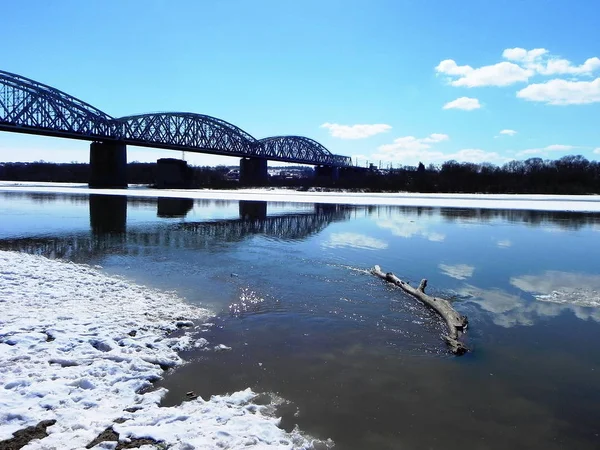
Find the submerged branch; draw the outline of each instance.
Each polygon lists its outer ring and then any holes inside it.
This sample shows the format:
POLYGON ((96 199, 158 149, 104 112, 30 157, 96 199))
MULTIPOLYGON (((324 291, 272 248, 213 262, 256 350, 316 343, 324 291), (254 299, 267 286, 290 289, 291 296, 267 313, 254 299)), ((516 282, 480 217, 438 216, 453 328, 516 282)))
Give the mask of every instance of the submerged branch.
POLYGON ((466 329, 468 321, 466 317, 459 314, 452 306, 449 301, 444 299, 430 296, 425 293, 425 289, 427 285, 427 280, 423 279, 417 288, 411 287, 408 283, 401 280, 392 273, 384 273, 379 266, 377 265, 370 271, 375 275, 391 283, 400 288, 407 293, 413 296, 431 308, 441 316, 445 320, 449 330, 449 334, 442 336, 449 346, 452 353, 459 355, 466 353, 469 349, 459 339, 466 329))

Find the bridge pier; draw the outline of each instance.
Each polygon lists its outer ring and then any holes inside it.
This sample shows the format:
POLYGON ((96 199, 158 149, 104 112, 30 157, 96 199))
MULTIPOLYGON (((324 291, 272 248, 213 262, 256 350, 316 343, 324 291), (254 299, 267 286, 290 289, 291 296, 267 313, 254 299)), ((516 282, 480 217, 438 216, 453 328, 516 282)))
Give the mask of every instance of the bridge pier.
POLYGON ((315 177, 318 179, 327 179, 331 181, 338 181, 340 174, 339 167, 333 166, 321 165, 315 167, 315 177))
POLYGON ((267 218, 267 201, 255 201, 239 200, 239 213, 240 219, 245 220, 263 220, 267 218))
POLYGON ((240 161, 240 184, 247 185, 261 186, 267 184, 268 180, 267 160, 263 158, 242 158, 240 161))
POLYGON ((155 183, 157 188, 185 188, 190 186, 191 180, 191 171, 186 161, 170 158, 162 158, 157 160, 157 166, 156 179, 155 183))
POLYGON ((90 146, 90 176, 88 184, 90 188, 127 188, 127 159, 126 146, 124 143, 113 141, 106 141, 104 142, 93 142, 90 146))

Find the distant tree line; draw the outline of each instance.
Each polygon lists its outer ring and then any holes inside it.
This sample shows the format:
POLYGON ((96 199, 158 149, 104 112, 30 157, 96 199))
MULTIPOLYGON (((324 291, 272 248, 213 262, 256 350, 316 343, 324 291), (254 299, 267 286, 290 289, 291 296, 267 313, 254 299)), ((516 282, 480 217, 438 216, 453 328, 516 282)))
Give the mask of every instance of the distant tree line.
POLYGON ((74 163, 66 164, 59 164, 43 162, 34 162, 30 163, 0 163, 0 179, 10 181, 64 182, 82 183, 88 181, 89 177, 89 164, 83 164, 74 163))
POLYGON ((524 161, 512 161, 500 166, 487 163, 475 164, 450 160, 438 166, 434 165, 425 166, 421 162, 417 167, 409 166, 384 171, 371 170, 365 178, 356 182, 341 178, 338 184, 342 187, 358 187, 378 191, 440 192, 451 193, 528 193, 551 194, 581 194, 600 193, 600 161, 589 161, 581 155, 569 155, 556 160, 544 160, 540 158, 531 158, 524 161))
MULTIPOLYGON (((524 161, 512 161, 500 166, 487 163, 462 163, 452 160, 439 165, 428 165, 408 166, 387 170, 347 168, 341 170, 340 178, 334 181, 326 177, 315 178, 312 168, 306 168, 301 177, 292 179, 280 176, 270 177, 269 185, 307 188, 317 186, 376 191, 389 191, 467 193, 529 193, 552 194, 583 194, 600 193, 600 161, 589 161, 581 155, 569 155, 556 160, 544 160, 540 158, 531 158, 524 161)), ((87 183, 89 178, 89 165, 76 163, 62 164, 36 162, 32 163, 0 163, 0 180, 16 181, 63 182, 87 183)), ((233 188, 240 186, 238 182, 227 177, 232 167, 219 166, 215 167, 192 167, 192 187, 233 188)), ((128 163, 128 183, 153 185, 156 178, 156 163, 128 163)))
MULTIPOLYGON (((33 162, 31 163, 0 163, 0 180, 17 181, 58 182, 87 183, 90 175, 90 169, 89 164, 79 163, 65 163, 33 162)), ((237 186, 237 183, 227 180, 225 176, 229 171, 229 167, 219 166, 217 167, 191 167, 192 175, 192 187, 232 188, 237 186)), ((129 184, 154 185, 156 178, 156 163, 147 163, 131 162, 127 166, 129 184)))

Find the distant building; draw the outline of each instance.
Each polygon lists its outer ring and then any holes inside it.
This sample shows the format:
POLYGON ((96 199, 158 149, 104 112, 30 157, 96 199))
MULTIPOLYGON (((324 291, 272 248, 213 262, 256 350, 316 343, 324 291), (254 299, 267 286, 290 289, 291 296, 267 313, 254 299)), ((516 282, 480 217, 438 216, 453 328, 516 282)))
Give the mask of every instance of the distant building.
POLYGON ((225 179, 232 181, 239 181, 240 175, 240 173, 239 169, 233 169, 229 170, 225 175, 225 179))

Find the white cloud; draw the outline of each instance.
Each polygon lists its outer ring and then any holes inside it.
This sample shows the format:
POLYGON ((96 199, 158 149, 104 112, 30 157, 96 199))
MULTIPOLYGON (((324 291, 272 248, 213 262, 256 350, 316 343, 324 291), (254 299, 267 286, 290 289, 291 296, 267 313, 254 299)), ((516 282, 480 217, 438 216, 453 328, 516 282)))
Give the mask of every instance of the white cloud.
POLYGON ((522 63, 529 65, 538 62, 544 55, 548 54, 548 50, 541 48, 533 49, 529 51, 525 49, 516 47, 518 48, 505 49, 502 54, 504 58, 510 61, 514 61, 522 63))
POLYGON ((449 136, 445 134, 436 133, 432 133, 427 137, 422 139, 422 142, 429 143, 436 143, 444 141, 449 140, 449 136))
POLYGON ((456 279, 463 280, 472 276, 474 272, 475 268, 471 266, 465 264, 449 265, 443 264, 439 264, 439 268, 441 269, 442 273, 448 276, 456 279))
POLYGON ((516 153, 517 158, 518 157, 523 157, 527 156, 545 154, 545 151, 542 149, 527 149, 516 153))
MULTIPOLYGON (((600 58, 596 57, 589 58, 579 65, 575 65, 569 60, 551 55, 547 49, 542 48, 526 49, 518 47, 503 50, 502 56, 506 60, 477 68, 467 65, 460 66, 452 59, 443 60, 434 68, 437 72, 448 76, 450 85, 459 87, 506 86, 521 82, 529 82, 530 78, 539 75, 543 76, 566 75, 573 77, 592 76, 594 72, 600 71, 600 58)), ((536 101, 554 105, 581 104, 600 102, 600 78, 590 81, 555 79, 541 83, 531 84, 518 92, 517 97, 532 101, 536 101)))
POLYGON ((370 250, 376 250, 385 249, 388 247, 387 243, 381 240, 357 233, 332 233, 328 241, 322 244, 323 247, 334 248, 349 247, 370 250))
POLYGON ((423 138, 417 138, 413 136, 406 136, 395 139, 392 144, 385 144, 378 147, 378 152, 373 155, 373 159, 377 159, 385 161, 400 161, 406 164, 415 164, 422 159, 427 159, 431 160, 433 156, 444 155, 440 152, 434 152, 429 150, 434 144, 449 140, 449 135, 435 133, 423 138))
POLYGON ((442 60, 439 64, 435 69, 437 72, 449 75, 460 76, 466 76, 474 70, 472 67, 467 65, 463 66, 458 66, 454 60, 449 59, 447 60, 442 60))
POLYGON ((600 147, 596 148, 593 150, 594 155, 595 154, 600 154, 600 147))
POLYGON ((475 69, 468 65, 462 66, 458 66, 454 60, 444 60, 435 68, 437 72, 459 78, 449 81, 452 86, 460 87, 505 86, 519 82, 527 82, 530 77, 535 73, 531 70, 525 69, 514 63, 504 61, 493 65, 485 66, 475 69))
POLYGON ((484 162, 506 162, 509 158, 504 157, 495 152, 486 152, 485 150, 477 149, 462 149, 454 153, 444 155, 444 161, 451 160, 455 160, 461 162, 483 163, 484 162))
POLYGON ((468 111, 481 108, 478 98, 461 97, 447 103, 443 107, 443 109, 459 109, 468 111))
POLYGON ((542 102, 555 105, 586 104, 600 102, 600 77, 592 81, 570 81, 559 79, 554 79, 544 83, 531 84, 517 92, 517 97, 530 101, 542 102))
POLYGON ((578 148, 578 147, 572 145, 555 144, 549 145, 543 148, 535 148, 523 150, 516 153, 516 156, 524 156, 546 154, 550 152, 561 152, 559 151, 566 152, 578 148))
POLYGON ((596 57, 589 58, 582 64, 578 66, 572 64, 569 60, 549 55, 548 50, 542 48, 534 49, 528 51, 522 48, 505 49, 502 56, 506 59, 520 63, 529 69, 535 70, 539 74, 548 76, 560 74, 579 75, 590 75, 595 71, 600 69, 600 58, 596 57))
POLYGON ((413 154, 431 148, 431 144, 438 143, 444 141, 449 140, 449 135, 434 133, 425 138, 417 138, 413 136, 406 136, 395 139, 392 144, 381 145, 378 150, 385 153, 408 153, 413 154))
POLYGON ((553 144, 546 147, 545 146, 545 150, 550 151, 567 151, 576 148, 575 146, 569 145, 557 144, 553 144))
POLYGON ((517 134, 517 131, 510 129, 504 129, 500 131, 499 134, 502 135, 515 136, 513 135, 517 134))
POLYGON ((545 75, 565 74, 580 75, 590 75, 596 70, 600 69, 600 58, 594 57, 586 60, 582 65, 576 66, 571 65, 570 61, 563 59, 554 59, 547 62, 546 66, 538 70, 540 74, 545 75))
POLYGON ((366 124, 344 125, 332 123, 325 123, 320 126, 329 130, 331 136, 343 139, 361 139, 389 131, 392 127, 386 124, 366 124))
POLYGON ((378 149, 378 152, 372 155, 372 160, 391 161, 395 161, 410 165, 414 165, 421 161, 428 163, 439 163, 451 160, 479 163, 486 162, 492 162, 501 163, 505 162, 509 159, 504 157, 495 152, 489 152, 479 149, 464 149, 451 153, 446 153, 432 149, 433 144, 449 140, 449 136, 444 134, 434 134, 424 138, 417 138, 413 136, 408 136, 397 138, 390 144, 381 145, 378 149))

